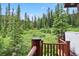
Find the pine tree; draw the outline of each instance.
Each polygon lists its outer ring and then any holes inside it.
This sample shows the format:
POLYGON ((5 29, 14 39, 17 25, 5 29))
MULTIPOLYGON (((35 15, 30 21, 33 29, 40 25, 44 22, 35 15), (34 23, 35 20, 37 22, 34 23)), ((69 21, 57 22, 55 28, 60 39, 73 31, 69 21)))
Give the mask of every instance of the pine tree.
POLYGON ((7 33, 9 36, 12 30, 12 18, 11 20, 12 16, 10 14, 10 3, 8 3, 7 12, 8 15, 7 16, 8 25, 7 29, 7 33))
POLYGON ((40 28, 43 28, 43 22, 41 17, 40 20, 40 28))
POLYGON ((8 8, 7 6, 8 12, 9 17, 10 15, 10 3, 8 3, 8 8))
POLYGON ((73 9, 72 21, 72 25, 74 28, 75 24, 75 13, 73 9))
POLYGON ((34 28, 38 27, 37 26, 36 20, 36 16, 34 16, 34 28))
POLYGON ((37 23, 37 29, 40 29, 40 18, 38 16, 37 23))
MULTIPOLYGON (((12 45, 10 46, 10 55, 21 55, 22 52, 22 49, 23 49, 22 47, 23 47, 23 40, 22 40, 21 32, 22 32, 20 26, 19 25, 20 25, 20 18, 17 17, 20 17, 19 13, 20 14, 19 7, 17 8, 17 16, 15 16, 14 15, 12 16, 13 17, 12 20, 14 20, 12 22, 13 23, 13 26, 12 26, 12 32, 11 33, 13 33, 11 34, 11 43, 10 44, 12 45)), ((12 12, 12 14, 15 14, 12 12)), ((18 5, 19 6, 19 5, 18 5)))
POLYGON ((33 22, 34 22, 33 15, 32 17, 32 29, 34 29, 33 22))
POLYGON ((0 32, 1 34, 2 24, 2 8, 0 3, 0 32))
POLYGON ((20 18, 20 11, 21 13, 20 9, 20 5, 18 3, 17 12, 17 19, 19 22, 20 18))
POLYGON ((77 10, 77 13, 75 17, 76 17, 75 20, 76 22, 75 23, 76 27, 79 27, 79 12, 77 10))
POLYGON ((48 12, 47 16, 48 22, 48 26, 51 27, 52 25, 51 24, 50 13, 50 8, 48 8, 48 12))
POLYGON ((30 19, 28 15, 27 18, 27 25, 28 29, 31 29, 30 23, 30 19))
POLYGON ((46 18, 44 13, 42 18, 43 24, 44 29, 46 26, 45 24, 46 18))
POLYGON ((16 32, 15 33, 16 29, 15 31, 16 26, 15 21, 16 18, 14 16, 14 9, 12 9, 12 19, 11 17, 12 21, 12 31, 10 37, 11 35, 10 46, 8 49, 9 50, 8 55, 12 55, 13 51, 14 53, 15 46, 15 42, 16 36, 15 38, 16 34, 15 36, 16 32))
POLYGON ((20 6, 19 3, 16 11, 16 17, 17 27, 20 27, 21 26, 20 19, 20 11, 21 13, 20 8, 20 6))
POLYGON ((48 25, 48 20, 46 15, 44 13, 42 18, 42 26, 43 26, 43 28, 48 28, 49 25, 48 25), (47 25, 48 25, 48 26, 47 25))
POLYGON ((69 9, 68 7, 66 11, 68 16, 68 21, 67 21, 69 25, 72 25, 72 17, 69 13, 69 9))
POLYGON ((25 18, 24 22, 25 20, 24 25, 24 30, 27 30, 27 13, 25 13, 25 18))
POLYGON ((51 28, 52 27, 54 19, 53 14, 53 10, 51 10, 50 13, 51 24, 51 28))
POLYGON ((67 15, 63 9, 62 5, 61 4, 57 4, 58 9, 56 9, 54 17, 54 24, 53 22, 54 32, 56 34, 61 34, 62 35, 67 29, 69 25, 68 26, 67 19, 67 15))
MULTIPOLYGON (((0 34, 1 36, 2 25, 3 21, 2 23, 2 11, 1 2, 0 4, 0 34)), ((0 38, 0 55, 4 55, 2 54, 3 50, 3 40, 4 39, 0 38)))

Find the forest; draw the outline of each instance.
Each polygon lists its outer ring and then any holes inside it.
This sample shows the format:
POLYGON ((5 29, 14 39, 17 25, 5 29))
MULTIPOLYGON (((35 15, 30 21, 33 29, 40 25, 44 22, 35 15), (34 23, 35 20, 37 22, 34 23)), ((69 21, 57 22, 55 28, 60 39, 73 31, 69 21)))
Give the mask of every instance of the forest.
POLYGON ((64 32, 69 31, 78 32, 79 30, 79 11, 75 12, 75 11, 74 9, 71 15, 69 12, 69 8, 66 9, 68 10, 64 10, 63 4, 57 4, 55 7, 55 11, 53 11, 53 10, 49 8, 48 7, 47 12, 45 15, 43 12, 42 17, 38 17, 34 16, 31 18, 33 20, 30 20, 29 15, 28 16, 26 11, 24 18, 25 19, 21 19, 20 14, 21 16, 21 9, 19 3, 16 9, 16 13, 14 13, 14 9, 13 8, 11 9, 10 3, 8 3, 8 5, 5 9, 6 11, 4 16, 2 13, 2 9, 3 11, 1 4, 0 5, 0 56, 26 56, 30 50, 31 48, 31 41, 33 37, 37 37, 42 38, 42 40, 45 42, 49 42, 54 43, 58 40, 55 39, 57 39, 57 35, 63 35, 64 32), (12 10, 12 11, 11 13, 10 10, 12 10))

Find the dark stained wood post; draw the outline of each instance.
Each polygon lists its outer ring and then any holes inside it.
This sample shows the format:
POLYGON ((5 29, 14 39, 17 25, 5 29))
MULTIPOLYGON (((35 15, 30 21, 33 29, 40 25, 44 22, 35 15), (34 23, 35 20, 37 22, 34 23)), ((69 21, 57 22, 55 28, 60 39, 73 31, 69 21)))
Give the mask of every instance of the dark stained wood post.
POLYGON ((67 45, 67 56, 70 56, 70 41, 66 41, 67 45))
POLYGON ((64 56, 68 56, 67 44, 66 42, 63 47, 65 48, 63 48, 64 50, 64 56))
POLYGON ((34 55, 35 56, 41 56, 41 39, 39 38, 33 38, 32 41, 32 47, 35 46, 36 46, 36 51, 34 55))

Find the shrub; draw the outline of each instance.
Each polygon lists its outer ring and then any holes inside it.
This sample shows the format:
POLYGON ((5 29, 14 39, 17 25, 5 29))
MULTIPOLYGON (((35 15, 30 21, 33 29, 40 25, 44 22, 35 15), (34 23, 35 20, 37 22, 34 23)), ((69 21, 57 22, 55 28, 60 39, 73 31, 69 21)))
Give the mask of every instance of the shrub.
POLYGON ((40 29, 40 32, 46 33, 46 29, 40 29))

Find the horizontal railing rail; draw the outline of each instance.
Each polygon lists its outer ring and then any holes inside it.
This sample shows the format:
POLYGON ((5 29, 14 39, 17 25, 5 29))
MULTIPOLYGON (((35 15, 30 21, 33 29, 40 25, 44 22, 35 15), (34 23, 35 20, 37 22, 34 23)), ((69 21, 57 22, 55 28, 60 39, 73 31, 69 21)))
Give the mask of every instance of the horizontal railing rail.
POLYGON ((33 46, 29 53, 28 52, 28 56, 33 56, 35 54, 36 50, 36 46, 33 46))
POLYGON ((61 39, 58 39, 58 42, 61 43, 65 43, 67 42, 61 39))
MULTIPOLYGON (((67 43, 53 43, 54 44, 52 45, 57 45, 62 44, 62 45, 67 43)), ((45 43, 45 42, 42 44, 52 44, 52 43, 45 43)))

